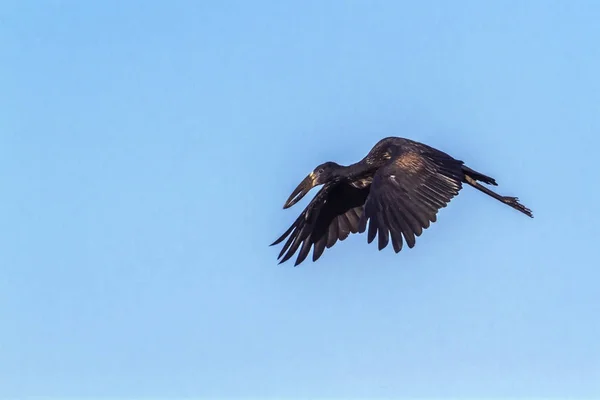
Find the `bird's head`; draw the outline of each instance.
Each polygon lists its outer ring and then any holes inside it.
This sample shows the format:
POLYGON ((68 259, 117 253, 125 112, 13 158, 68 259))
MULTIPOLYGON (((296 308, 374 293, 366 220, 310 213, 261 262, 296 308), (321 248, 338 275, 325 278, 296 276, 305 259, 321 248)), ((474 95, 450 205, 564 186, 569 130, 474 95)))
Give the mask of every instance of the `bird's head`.
POLYGON ((312 172, 308 174, 292 193, 285 203, 283 208, 286 209, 292 206, 302 199, 313 187, 326 183, 334 178, 335 178, 337 171, 341 166, 334 162, 326 162, 316 167, 312 172))

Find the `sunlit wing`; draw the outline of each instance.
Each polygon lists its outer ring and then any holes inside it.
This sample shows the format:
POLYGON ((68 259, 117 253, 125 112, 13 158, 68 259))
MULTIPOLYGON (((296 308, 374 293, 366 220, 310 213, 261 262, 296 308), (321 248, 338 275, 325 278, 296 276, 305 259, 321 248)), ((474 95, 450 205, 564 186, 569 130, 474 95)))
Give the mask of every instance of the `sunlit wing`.
POLYGON ((398 148, 391 159, 375 173, 369 194, 364 207, 364 212, 359 223, 359 233, 365 232, 368 223, 368 244, 378 235, 378 246, 380 250, 386 247, 391 239, 395 253, 401 251, 404 241, 411 249, 415 244, 416 238, 435 221, 438 211, 447 205, 454 196, 460 191, 464 174, 462 170, 462 162, 434 149, 398 148))

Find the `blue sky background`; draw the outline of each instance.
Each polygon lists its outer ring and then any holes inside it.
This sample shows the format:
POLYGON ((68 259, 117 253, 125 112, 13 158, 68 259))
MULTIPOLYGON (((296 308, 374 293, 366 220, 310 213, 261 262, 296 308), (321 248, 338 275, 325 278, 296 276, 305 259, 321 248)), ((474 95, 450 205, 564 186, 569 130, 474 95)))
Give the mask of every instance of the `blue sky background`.
POLYGON ((370 398, 514 396, 600 397, 599 131, 600 127, 600 3, 595 1, 168 1, 11 1, 0 4, 0 180, 3 189, 0 211, 0 397, 54 396, 314 398, 321 397, 370 398), (410 251, 379 250, 356 235, 326 251, 318 263, 276 265, 278 249, 267 246, 290 225, 309 199, 285 212, 280 207, 297 183, 316 165, 329 159, 348 164, 361 158, 382 136, 406 136, 440 148, 499 181, 499 193, 518 196, 536 215, 532 220, 466 187, 410 251))

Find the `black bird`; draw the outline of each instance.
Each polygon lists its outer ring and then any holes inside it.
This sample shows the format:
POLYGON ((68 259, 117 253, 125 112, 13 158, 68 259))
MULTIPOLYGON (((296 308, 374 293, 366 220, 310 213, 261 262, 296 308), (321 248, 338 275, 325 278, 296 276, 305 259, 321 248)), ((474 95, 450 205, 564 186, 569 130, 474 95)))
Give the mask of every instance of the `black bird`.
POLYGON ((349 166, 341 166, 334 162, 327 162, 316 167, 295 189, 283 206, 284 210, 295 204, 315 186, 324 185, 287 231, 270 246, 280 243, 289 236, 278 256, 280 263, 287 261, 300 249, 295 264, 303 262, 313 247, 313 262, 320 258, 325 248, 331 248, 338 240, 343 241, 352 233, 364 233, 368 227, 367 240, 369 244, 378 236, 378 250, 385 248, 391 240, 394 251, 398 253, 405 243, 410 248, 414 247, 416 238, 436 220, 436 213, 448 204, 453 197, 457 195, 465 183, 533 218, 532 211, 519 203, 518 198, 498 195, 478 182, 498 186, 495 180, 466 166, 463 162, 427 145, 406 138, 390 137, 380 140, 362 160, 349 166))

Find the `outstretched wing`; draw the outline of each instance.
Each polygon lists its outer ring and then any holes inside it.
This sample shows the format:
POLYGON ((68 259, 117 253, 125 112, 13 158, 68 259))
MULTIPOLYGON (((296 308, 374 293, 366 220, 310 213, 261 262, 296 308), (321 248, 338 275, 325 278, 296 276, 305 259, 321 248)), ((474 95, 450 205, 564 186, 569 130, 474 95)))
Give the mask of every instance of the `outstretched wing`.
POLYGON ((375 173, 369 194, 364 207, 364 212, 359 223, 359 233, 365 232, 368 220, 368 244, 378 235, 378 246, 380 250, 388 246, 390 235, 395 253, 402 249, 403 239, 411 249, 415 244, 415 237, 420 236, 423 230, 429 227, 431 222, 435 222, 437 212, 448 204, 453 197, 457 195, 461 188, 464 175, 462 168, 463 163, 442 152, 426 146, 400 146, 394 148, 391 159, 375 173))
POLYGON ((313 261, 317 260, 322 254, 326 248, 332 247, 338 240, 342 241, 348 237, 350 233, 357 233, 359 222, 365 201, 369 192, 369 187, 361 188, 356 188, 346 183, 331 183, 324 186, 285 233, 275 241, 272 245, 278 244, 289 236, 277 258, 282 258, 280 263, 287 261, 300 248, 295 265, 299 265, 307 256, 313 246, 313 261))

